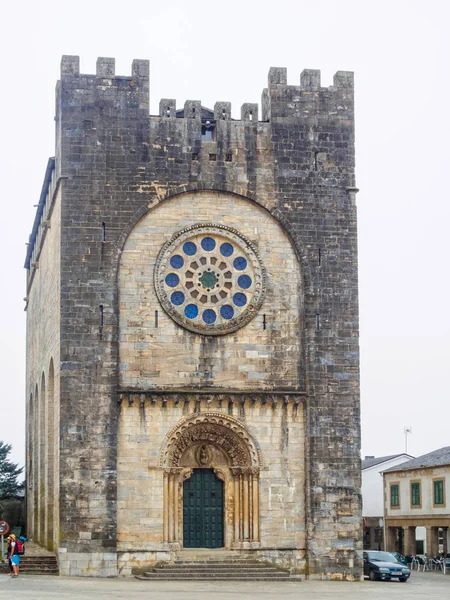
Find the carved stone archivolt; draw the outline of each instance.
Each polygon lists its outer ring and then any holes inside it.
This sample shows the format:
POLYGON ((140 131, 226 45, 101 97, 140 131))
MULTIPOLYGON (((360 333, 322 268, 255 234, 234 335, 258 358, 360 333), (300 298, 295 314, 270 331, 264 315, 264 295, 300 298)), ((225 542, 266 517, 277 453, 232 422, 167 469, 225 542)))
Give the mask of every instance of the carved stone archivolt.
MULTIPOLYGON (((183 457, 192 447, 203 446, 207 448, 206 452, 211 452, 213 448, 223 457, 220 463, 224 459, 228 467, 261 467, 261 461, 260 452, 248 431, 237 419, 222 413, 205 413, 186 419, 170 431, 167 436, 166 446, 161 454, 161 466, 179 467, 183 465, 183 457)), ((201 451, 196 449, 197 453, 201 451)))
POLYGON ((205 413, 182 421, 168 433, 160 455, 160 463, 164 474, 163 489, 164 516, 163 535, 166 542, 182 545, 183 519, 183 482, 192 475, 193 469, 204 468, 212 468, 217 477, 225 483, 225 546, 231 548, 258 547, 260 538, 259 515, 259 482, 262 460, 257 444, 243 424, 229 415, 218 413, 205 413))

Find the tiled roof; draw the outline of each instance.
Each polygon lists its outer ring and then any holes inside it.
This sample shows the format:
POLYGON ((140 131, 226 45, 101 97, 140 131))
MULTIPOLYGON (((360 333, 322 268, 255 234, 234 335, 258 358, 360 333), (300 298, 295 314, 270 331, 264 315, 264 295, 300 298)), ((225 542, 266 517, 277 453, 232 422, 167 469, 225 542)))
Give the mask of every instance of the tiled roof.
POLYGON ((450 446, 447 446, 415 458, 400 465, 389 468, 384 472, 401 471, 412 470, 414 469, 432 467, 450 464, 450 446))
POLYGON ((410 456, 403 453, 399 453, 401 454, 390 455, 381 457, 376 457, 362 460, 362 470, 366 469, 391 460, 401 456, 410 456))

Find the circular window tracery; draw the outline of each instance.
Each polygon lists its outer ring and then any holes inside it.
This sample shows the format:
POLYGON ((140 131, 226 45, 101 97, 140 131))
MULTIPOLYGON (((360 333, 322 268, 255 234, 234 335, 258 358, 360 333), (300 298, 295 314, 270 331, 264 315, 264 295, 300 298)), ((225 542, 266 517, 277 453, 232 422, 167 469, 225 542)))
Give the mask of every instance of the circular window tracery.
POLYGON ((200 224, 179 231, 163 247, 158 256, 155 269, 155 286, 158 297, 164 309, 176 322, 192 331, 208 335, 218 335, 232 332, 243 326, 253 318, 261 306, 265 295, 265 271, 256 249, 250 241, 235 230, 221 225, 211 224, 200 224))

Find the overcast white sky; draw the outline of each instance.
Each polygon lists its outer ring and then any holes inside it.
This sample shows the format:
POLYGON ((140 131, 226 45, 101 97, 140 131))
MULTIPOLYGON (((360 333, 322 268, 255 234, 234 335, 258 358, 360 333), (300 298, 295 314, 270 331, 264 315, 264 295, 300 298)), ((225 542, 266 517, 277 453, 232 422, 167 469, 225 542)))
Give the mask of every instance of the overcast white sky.
POLYGON ((270 65, 288 67, 288 83, 297 85, 303 68, 322 69, 322 85, 331 85, 335 70, 355 70, 356 86, 357 163, 359 234, 363 454, 382 455, 404 451, 404 426, 413 426, 407 450, 415 456, 450 444, 449 324, 448 231, 450 219, 448 175, 450 171, 449 39, 450 3, 446 0, 385 0, 245 1, 204 2, 137 0, 53 1, 4 3, 0 13, 2 32, 0 41, 1 93, 1 221, 0 254, 2 276, 0 357, 1 361, 0 440, 12 443, 14 460, 24 463, 25 314, 23 310, 25 292, 24 247, 31 229, 48 158, 54 155, 54 90, 62 54, 80 54, 82 73, 94 73, 97 56, 116 57, 116 74, 130 75, 132 58, 148 58, 151 62, 151 113, 157 114, 160 97, 176 98, 180 108, 186 99, 198 99, 211 108, 217 100, 232 101, 232 116, 238 118, 242 102, 259 102, 270 65))

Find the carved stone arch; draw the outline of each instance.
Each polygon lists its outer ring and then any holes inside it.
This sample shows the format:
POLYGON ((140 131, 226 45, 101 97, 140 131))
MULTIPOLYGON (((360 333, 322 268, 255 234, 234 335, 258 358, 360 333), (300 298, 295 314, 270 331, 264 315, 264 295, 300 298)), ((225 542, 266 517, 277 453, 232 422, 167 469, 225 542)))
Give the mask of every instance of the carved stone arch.
POLYGON ((122 231, 116 243, 114 251, 115 258, 114 277, 117 286, 120 267, 120 259, 127 240, 136 225, 150 212, 162 203, 187 193, 198 192, 219 192, 236 196, 254 204, 268 212, 281 226, 289 238, 300 265, 300 270, 305 292, 314 296, 314 285, 313 274, 307 249, 303 242, 288 219, 276 208, 270 208, 260 201, 259 197, 251 192, 244 186, 237 186, 233 187, 225 184, 211 188, 199 182, 168 189, 152 196, 136 211, 122 231))
POLYGON ((44 539, 46 546, 49 550, 53 550, 54 540, 53 541, 54 531, 54 484, 55 474, 54 470, 55 458, 54 454, 55 442, 55 384, 54 361, 52 356, 49 363, 47 381, 46 413, 45 430, 45 526, 44 539))
POLYGON ((38 503, 39 481, 39 454, 40 440, 39 419, 41 407, 40 387, 37 382, 35 385, 34 402, 34 407, 32 427, 33 463, 33 500, 32 498, 33 513, 32 526, 33 536, 37 541, 39 538, 39 520, 38 503))
POLYGON ((245 426, 234 417, 221 413, 214 413, 210 412, 197 415, 185 419, 169 431, 160 453, 160 467, 183 467, 183 457, 190 447, 206 442, 211 445, 216 447, 223 451, 227 458, 227 466, 234 467, 258 468, 262 466, 262 459, 259 447, 245 426))
POLYGON ((47 438, 46 433, 47 397, 47 382, 45 373, 43 370, 40 379, 39 412, 37 423, 38 437, 38 445, 37 449, 38 455, 38 477, 37 481, 38 493, 38 506, 37 541, 42 544, 46 543, 44 539, 45 531, 45 472, 46 466, 45 455, 47 438))
POLYGON ((35 517, 34 512, 34 488, 35 482, 34 478, 35 452, 34 446, 35 442, 35 426, 34 428, 36 405, 36 392, 31 391, 30 393, 28 406, 26 434, 27 442, 27 468, 26 477, 27 487, 26 491, 27 499, 27 511, 28 527, 30 531, 34 533, 34 521, 35 517))
POLYGON ((183 420, 168 432, 160 453, 160 466, 163 473, 163 537, 165 542, 183 545, 183 482, 191 477, 194 469, 208 468, 213 470, 215 474, 224 484, 225 497, 224 516, 225 529, 224 534, 226 548, 255 548, 260 546, 259 505, 259 482, 262 459, 258 445, 244 425, 236 419, 226 414, 210 412, 196 415, 183 420))

